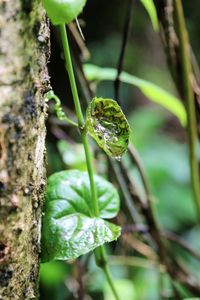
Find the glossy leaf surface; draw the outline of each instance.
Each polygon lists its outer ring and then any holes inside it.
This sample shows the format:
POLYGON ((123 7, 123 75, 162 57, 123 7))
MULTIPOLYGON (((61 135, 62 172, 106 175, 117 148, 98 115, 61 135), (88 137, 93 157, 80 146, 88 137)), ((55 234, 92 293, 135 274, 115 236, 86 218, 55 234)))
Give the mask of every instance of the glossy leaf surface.
MULTIPOLYGON (((67 171, 62 171, 54 174, 49 177, 48 181, 48 185, 46 195, 46 206, 48 206, 48 211, 53 217, 57 217, 61 213, 70 214, 79 212, 89 217, 92 215, 92 202, 90 194, 90 183, 89 178, 87 172, 83 172, 76 170, 71 170, 67 171)), ((112 184, 107 181, 99 176, 95 175, 95 178, 94 178, 96 186, 99 205, 100 217, 108 219, 116 216, 119 210, 119 197, 117 191, 112 184)))
POLYGON ((82 11, 86 3, 86 0, 42 0, 43 5, 46 11, 48 16, 54 25, 68 24, 70 22, 76 18, 82 11))
POLYGON ((89 105, 87 111, 87 116, 86 123, 87 129, 91 136, 95 139, 98 144, 109 156, 114 157, 118 159, 123 155, 126 150, 128 146, 129 141, 130 129, 128 122, 120 107, 117 102, 111 99, 98 98, 94 98, 89 105))
POLYGON ((102 219, 100 217, 111 218, 117 215, 119 208, 119 198, 116 190, 111 183, 96 175, 95 180, 99 202, 100 218, 99 218, 92 217, 92 203, 90 193, 90 184, 87 172, 83 172, 76 170, 70 170, 53 174, 49 179, 47 188, 44 215, 43 219, 42 242, 42 258, 43 262, 57 259, 61 260, 74 259, 79 256, 90 251, 103 244, 116 239, 120 234, 120 227, 113 224, 102 219))

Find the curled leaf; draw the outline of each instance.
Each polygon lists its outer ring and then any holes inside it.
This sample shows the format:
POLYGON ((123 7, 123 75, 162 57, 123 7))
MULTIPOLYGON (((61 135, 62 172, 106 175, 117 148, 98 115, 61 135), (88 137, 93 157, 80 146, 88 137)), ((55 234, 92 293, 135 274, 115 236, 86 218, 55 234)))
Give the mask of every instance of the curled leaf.
POLYGON ((94 98, 89 105, 87 111, 87 116, 86 123, 87 129, 90 135, 95 139, 98 144, 108 155, 117 159, 120 159, 121 157, 127 149, 129 141, 130 129, 128 122, 125 116, 120 107, 116 101, 111 99, 98 98, 94 98))
MULTIPOLYGON (((187 116, 185 108, 181 100, 153 83, 142 79, 132 75, 125 72, 122 72, 120 76, 120 80, 126 84, 130 84, 139 88, 142 93, 151 101, 158 104, 176 116, 184 127, 187 125, 187 116)), ((84 71, 88 80, 95 80, 99 81, 108 80, 115 80, 117 74, 117 70, 112 68, 102 68, 95 65, 85 64, 84 67, 84 71)))
POLYGON ((43 5, 46 11, 48 16, 54 25, 68 24, 70 22, 76 18, 82 11, 86 3, 86 0, 42 0, 43 5))

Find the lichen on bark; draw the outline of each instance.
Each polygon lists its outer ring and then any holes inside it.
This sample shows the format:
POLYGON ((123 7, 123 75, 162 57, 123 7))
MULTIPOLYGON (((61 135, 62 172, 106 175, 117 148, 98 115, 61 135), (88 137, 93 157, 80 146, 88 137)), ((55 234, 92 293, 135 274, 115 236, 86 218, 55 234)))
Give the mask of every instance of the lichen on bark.
POLYGON ((44 155, 45 151, 45 104, 43 100, 43 94, 48 90, 48 80, 47 65, 49 50, 49 33, 48 26, 44 11, 39 0, 0 0, 0 7, 0 124, 0 299, 6 300, 11 299, 38 299, 37 287, 39 263, 41 216, 42 210, 43 193, 45 182, 44 155))

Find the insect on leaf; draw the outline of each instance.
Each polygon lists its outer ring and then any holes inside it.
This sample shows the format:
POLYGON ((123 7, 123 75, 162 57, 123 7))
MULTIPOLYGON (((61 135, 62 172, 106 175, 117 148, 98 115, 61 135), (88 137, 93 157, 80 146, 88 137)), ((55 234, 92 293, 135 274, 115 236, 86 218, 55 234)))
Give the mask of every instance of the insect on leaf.
POLYGON ((62 171, 54 174, 49 177, 45 200, 42 234, 42 261, 74 259, 81 255, 86 253, 107 242, 117 239, 121 231, 120 227, 102 219, 103 218, 112 218, 116 216, 119 210, 119 197, 117 192, 113 185, 95 174, 95 181, 97 192, 100 213, 99 217, 93 217, 92 206, 92 201, 90 193, 90 183, 88 173, 75 170, 69 171, 62 171))
POLYGON ((42 0, 43 5, 46 11, 48 16, 54 25, 68 24, 70 22, 76 18, 82 11, 86 3, 86 0, 42 0))
POLYGON ((87 110, 86 125, 88 131, 91 136, 95 139, 98 144, 108 155, 117 159, 120 159, 127 149, 129 141, 130 129, 128 122, 125 116, 120 107, 116 101, 111 99, 98 98, 94 98, 89 105, 87 110))

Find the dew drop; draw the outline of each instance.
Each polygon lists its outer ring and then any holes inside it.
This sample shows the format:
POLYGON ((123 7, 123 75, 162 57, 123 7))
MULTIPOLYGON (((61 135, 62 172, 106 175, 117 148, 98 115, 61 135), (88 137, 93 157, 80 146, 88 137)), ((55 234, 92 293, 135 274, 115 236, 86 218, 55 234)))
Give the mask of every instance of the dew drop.
POLYGON ((118 161, 120 162, 121 160, 121 156, 115 156, 114 158, 118 161))

